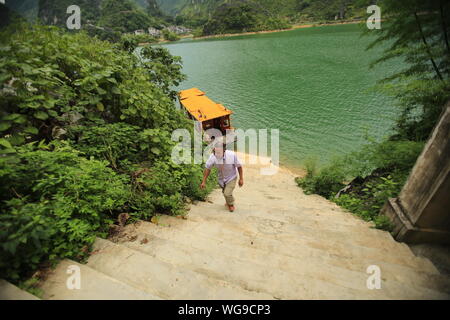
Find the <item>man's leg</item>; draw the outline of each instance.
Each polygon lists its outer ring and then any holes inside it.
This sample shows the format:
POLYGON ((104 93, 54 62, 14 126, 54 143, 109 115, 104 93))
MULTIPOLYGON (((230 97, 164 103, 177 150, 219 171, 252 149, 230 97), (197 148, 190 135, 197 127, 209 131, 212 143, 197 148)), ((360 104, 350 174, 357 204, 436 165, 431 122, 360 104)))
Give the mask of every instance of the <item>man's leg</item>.
POLYGON ((223 190, 224 197, 226 201, 226 202, 229 207, 234 206, 235 200, 233 194, 233 192, 236 186, 237 180, 237 178, 231 181, 227 184, 226 185, 223 190))

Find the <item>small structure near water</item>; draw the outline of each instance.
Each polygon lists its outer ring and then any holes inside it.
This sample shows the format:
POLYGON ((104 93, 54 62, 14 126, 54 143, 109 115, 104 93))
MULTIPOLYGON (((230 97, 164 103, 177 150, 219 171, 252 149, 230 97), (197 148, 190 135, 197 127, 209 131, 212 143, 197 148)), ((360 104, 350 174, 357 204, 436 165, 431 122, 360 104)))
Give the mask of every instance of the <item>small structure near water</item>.
POLYGON ((231 116, 233 112, 221 104, 216 103, 207 97, 204 92, 196 88, 189 89, 179 92, 179 97, 180 105, 190 119, 201 123, 201 130, 206 131, 212 129, 218 130, 224 135, 235 129, 231 125, 231 116))

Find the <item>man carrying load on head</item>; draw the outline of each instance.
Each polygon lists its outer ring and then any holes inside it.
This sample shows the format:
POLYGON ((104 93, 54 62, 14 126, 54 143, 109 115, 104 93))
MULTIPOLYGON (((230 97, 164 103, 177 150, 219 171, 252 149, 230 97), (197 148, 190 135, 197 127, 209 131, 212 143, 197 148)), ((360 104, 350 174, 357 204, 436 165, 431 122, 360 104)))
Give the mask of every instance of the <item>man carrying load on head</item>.
POLYGON ((233 151, 226 150, 226 144, 218 144, 213 150, 213 152, 206 164, 203 180, 201 185, 201 189, 204 189, 212 168, 215 167, 218 169, 218 182, 222 189, 226 204, 230 212, 235 212, 235 199, 233 195, 234 190, 238 181, 238 172, 239 174, 239 187, 244 186, 243 172, 243 168, 237 156, 233 151))

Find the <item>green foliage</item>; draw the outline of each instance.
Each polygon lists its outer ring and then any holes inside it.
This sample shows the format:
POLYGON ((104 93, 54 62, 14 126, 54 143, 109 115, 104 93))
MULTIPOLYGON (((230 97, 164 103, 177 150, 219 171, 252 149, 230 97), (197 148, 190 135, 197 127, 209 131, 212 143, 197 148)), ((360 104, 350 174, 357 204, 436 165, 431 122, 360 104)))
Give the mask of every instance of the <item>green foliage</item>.
POLYGON ((116 170, 125 171, 132 170, 131 165, 147 162, 147 165, 151 165, 163 155, 169 155, 172 149, 173 143, 168 132, 160 129, 144 129, 124 123, 105 124, 101 122, 88 126, 78 126, 70 129, 69 134, 73 146, 79 150, 88 158, 92 157, 99 160, 105 160, 109 162, 110 166, 116 170))
POLYGON ((141 44, 149 44, 158 42, 158 40, 152 36, 151 36, 147 34, 137 34, 139 35, 131 34, 125 34, 121 36, 119 46, 130 53, 133 53, 137 47, 141 44))
POLYGON ((345 176, 350 177, 359 176, 364 177, 370 175, 374 170, 378 169, 383 171, 407 175, 414 165, 424 146, 424 142, 387 140, 380 143, 373 142, 365 145, 358 151, 346 156, 342 162, 346 164, 346 168, 345 176))
POLYGON ((287 23, 277 17, 271 16, 261 13, 258 9, 258 7, 245 2, 238 2, 240 3, 223 4, 216 9, 211 19, 204 25, 203 32, 204 35, 232 33, 246 32, 267 30, 280 29, 285 29, 291 27, 287 23))
POLYGON ((158 87, 162 89, 165 94, 169 95, 172 99, 176 99, 177 92, 172 89, 178 86, 182 81, 186 79, 185 75, 182 74, 182 62, 180 57, 172 56, 166 48, 151 46, 146 46, 140 51, 140 55, 143 59, 143 63, 147 71, 148 76, 152 82, 158 84, 158 87))
POLYGON ((151 168, 141 173, 135 181, 135 188, 138 199, 144 199, 159 213, 179 215, 183 213, 185 208, 185 199, 189 198, 193 200, 205 200, 207 195, 214 189, 216 183, 213 176, 209 181, 206 189, 202 190, 198 187, 202 177, 202 171, 201 167, 197 166, 177 165, 169 161, 159 161, 151 168))
MULTIPOLYGON (((288 28, 290 23, 320 22, 335 21, 336 16, 339 20, 358 18, 362 18, 365 13, 365 9, 371 4, 370 1, 357 0, 245 0, 165 0, 160 2, 161 7, 166 13, 176 16, 175 20, 177 24, 189 25, 194 28, 203 26, 207 26, 205 34, 240 32, 244 30, 243 25, 245 25, 245 30, 249 31, 252 25, 245 24, 248 22, 244 9, 239 19, 228 19, 227 15, 220 16, 220 8, 225 6, 232 7, 246 6, 252 8, 251 16, 257 18, 257 22, 252 31, 261 30, 271 30, 288 28), (238 27, 233 28, 237 21, 238 27)), ((239 10, 237 10, 234 14, 239 17, 239 10)))
POLYGON ((444 104, 450 99, 450 49, 448 37, 450 30, 450 5, 449 1, 434 0, 430 1, 411 0, 385 0, 380 3, 384 15, 388 20, 381 29, 369 33, 378 35, 376 39, 369 47, 388 44, 383 56, 373 63, 375 65, 399 57, 403 58, 407 63, 407 67, 385 79, 383 82, 385 90, 396 98, 401 109, 401 115, 397 122, 397 138, 418 141, 423 141, 428 138, 443 109, 444 104))
POLYGON ((138 0, 141 1, 146 1, 147 11, 150 16, 158 17, 162 17, 163 15, 162 11, 160 9, 158 2, 155 0, 138 0))
POLYGON ((163 37, 164 39, 170 41, 176 41, 180 39, 180 37, 176 34, 165 29, 162 31, 163 37))
POLYGON ((130 1, 126 0, 103 0, 100 5, 101 15, 99 21, 99 25, 103 27, 108 27, 122 33, 133 32, 140 29, 145 30, 149 27, 157 25, 156 21, 130 1))
POLYGON ((324 168, 317 172, 317 167, 314 160, 307 161, 307 175, 303 178, 299 178, 296 180, 299 186, 303 189, 306 194, 318 194, 327 198, 330 198, 338 192, 344 186, 343 182, 345 178, 345 176, 341 168, 337 162, 324 168))
POLYGON ((40 286, 40 279, 36 276, 34 276, 30 278, 19 284, 19 288, 30 293, 31 294, 41 299, 45 299, 43 297, 44 293, 40 286))
POLYGON ((110 43, 117 43, 123 40, 122 34, 121 33, 110 28, 100 27, 95 25, 89 24, 85 26, 84 25, 83 31, 85 31, 89 36, 94 37, 100 40, 112 42, 110 43))
POLYGON ((358 193, 354 192, 350 194, 344 194, 334 200, 337 204, 358 215, 367 221, 374 221, 377 228, 384 229, 389 229, 390 225, 386 217, 379 216, 380 211, 388 199, 397 196, 401 189, 402 184, 397 181, 391 176, 372 179, 364 184, 362 190, 358 190, 358 193))
POLYGON ((12 145, 16 145, 24 142, 44 139, 51 140, 54 136, 56 129, 71 126, 74 118, 81 118, 85 122, 103 119, 107 122, 116 122, 123 121, 146 128, 158 126, 162 128, 174 128, 184 121, 181 114, 172 110, 173 103, 166 93, 174 93, 169 89, 181 81, 181 59, 170 56, 166 49, 148 47, 143 50, 142 56, 148 59, 145 62, 105 42, 93 39, 84 34, 69 34, 47 27, 29 27, 23 26, 15 33, 1 33, 2 43, 10 43, 1 47, 2 55, 0 59, 1 70, 0 75, 1 104, 0 119, 0 131, 12 145))
POLYGON ((17 153, 0 158, 0 176, 2 183, 0 190, 1 197, 0 234, 1 243, 0 252, 0 274, 12 280, 18 280, 44 261, 54 262, 61 258, 80 258, 88 252, 87 248, 95 239, 96 235, 105 235, 117 214, 123 209, 130 196, 127 177, 116 173, 108 167, 105 161, 89 160, 80 156, 78 152, 63 144, 39 149, 34 144, 17 148, 17 153))
POLYGON ((39 12, 39 18, 44 24, 65 27, 66 21, 68 17, 66 10, 71 5, 77 5, 81 8, 83 26, 87 25, 100 27, 122 33, 133 32, 139 29, 146 29, 151 26, 155 26, 162 22, 159 16, 136 5, 134 1, 126 0, 40 0, 38 8, 39 12))
MULTIPOLYGON (((83 23, 96 24, 101 13, 100 10, 100 6, 101 0, 38 0, 37 6, 38 16, 39 20, 44 24, 49 25, 53 25, 61 27, 66 27, 66 21, 69 16, 67 13, 67 8, 71 5, 79 5, 82 15, 83 23)), ((29 2, 37 2, 26 0, 29 2)))
POLYGON ((303 178, 296 179, 298 184, 306 194, 319 194, 329 199, 366 220, 375 222, 377 227, 389 230, 389 225, 385 218, 379 216, 379 211, 387 200, 398 195, 409 174, 424 146, 423 142, 401 141, 391 141, 387 140, 380 143, 373 142, 366 145, 359 151, 335 160, 318 171, 315 160, 310 160, 306 162, 307 175, 303 178), (353 182, 349 185, 352 189, 336 198, 337 193, 345 187, 345 182, 354 177, 359 177, 360 183, 353 182))
POLYGON ((97 236, 106 236, 110 226, 120 213, 129 213, 131 220, 149 219, 157 213, 176 214, 183 213, 186 201, 204 199, 214 186, 213 180, 205 191, 199 188, 202 167, 196 165, 175 166, 170 159, 172 147, 171 134, 174 129, 193 129, 183 114, 174 108, 174 88, 185 77, 181 72, 181 59, 170 55, 166 48, 144 47, 138 56, 134 54, 136 42, 112 44, 92 38, 84 33, 66 33, 54 27, 19 25, 1 33, 0 82, 0 201, 0 277, 17 283, 41 266, 55 263, 62 258, 83 259, 97 236))
POLYGON ((307 19, 314 21, 335 21, 335 19, 343 20, 355 17, 359 11, 357 9, 361 7, 366 8, 371 4, 367 1, 363 4, 356 4, 357 1, 351 0, 323 0, 319 1, 303 0, 299 0, 297 3, 297 9, 302 15, 307 17, 307 19))

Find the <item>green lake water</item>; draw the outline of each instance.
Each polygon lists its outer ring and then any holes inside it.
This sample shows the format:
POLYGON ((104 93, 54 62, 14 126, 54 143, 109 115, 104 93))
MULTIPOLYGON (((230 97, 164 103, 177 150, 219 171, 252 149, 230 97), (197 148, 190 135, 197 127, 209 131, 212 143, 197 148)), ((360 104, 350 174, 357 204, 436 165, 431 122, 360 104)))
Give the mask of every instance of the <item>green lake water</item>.
POLYGON ((388 136, 398 112, 391 98, 372 90, 376 82, 399 68, 399 62, 380 65, 370 71, 369 64, 381 55, 381 49, 366 51, 366 47, 373 40, 368 37, 360 37, 361 25, 341 25, 308 28, 276 33, 203 40, 191 40, 164 45, 171 53, 182 57, 184 70, 189 79, 182 83, 179 89, 198 88, 206 92, 211 99, 226 106, 234 111, 233 126, 244 129, 280 129, 280 161, 282 166, 300 167, 305 159, 313 157, 323 163, 335 156, 356 150, 367 141, 366 136, 377 139, 388 136))

